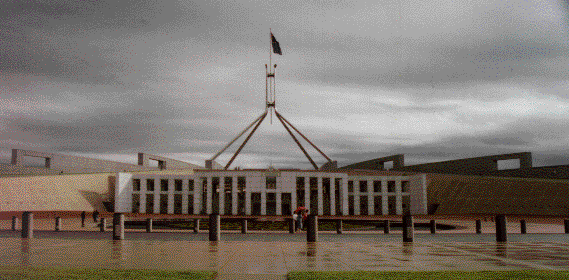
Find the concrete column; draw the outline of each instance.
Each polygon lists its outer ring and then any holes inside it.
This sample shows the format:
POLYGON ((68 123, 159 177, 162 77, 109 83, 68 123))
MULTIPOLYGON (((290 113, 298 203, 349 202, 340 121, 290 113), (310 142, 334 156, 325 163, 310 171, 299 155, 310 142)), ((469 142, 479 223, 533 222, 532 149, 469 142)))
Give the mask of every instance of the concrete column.
POLYGON ((330 180, 330 213, 332 216, 336 215, 336 204, 339 203, 340 200, 334 196, 337 188, 336 185, 336 177, 331 177, 330 180))
POLYGON ((497 215, 495 220, 496 232, 496 241, 499 242, 507 242, 507 231, 506 227, 507 225, 506 216, 504 215, 497 215))
POLYGON ((354 197, 354 215, 360 215, 360 194, 361 196, 360 189, 360 181, 358 180, 354 180, 354 193, 353 191, 354 197))
POLYGON ((348 198, 349 197, 348 192, 348 179, 346 178, 344 179, 342 179, 341 190, 340 195, 341 193, 342 205, 342 215, 348 215, 349 211, 349 207, 348 198))
POLYGON ((189 204, 188 198, 189 192, 188 193, 189 180, 187 179, 183 179, 182 184, 182 214, 188 214, 189 204))
POLYGON ((123 213, 114 213, 113 218, 113 240, 123 240, 124 238, 124 234, 125 228, 124 224, 125 218, 123 213))
POLYGON ((261 215, 266 215, 266 207, 267 203, 266 196, 266 190, 262 189, 264 190, 261 190, 261 215))
POLYGON ((318 208, 317 206, 318 215, 323 215, 323 189, 322 191, 323 185, 323 178, 319 176, 315 178, 317 178, 317 194, 318 208))
MULTIPOLYGON (((292 184, 291 199, 291 210, 294 211, 297 207, 297 199, 296 186, 296 182, 295 180, 293 186, 292 184)), ((296 177, 292 177, 295 179, 296 181, 296 177)))
POLYGON ((304 207, 308 208, 306 209, 311 209, 310 200, 311 193, 310 192, 310 184, 309 177, 307 176, 305 176, 305 186, 304 184, 305 192, 305 202, 304 207))
POLYGON ((22 226, 21 237, 24 238, 33 238, 33 213, 31 212, 27 212, 27 211, 22 213, 22 226))
POLYGON ((367 183, 367 187, 368 205, 368 215, 375 215, 374 194, 373 196, 374 189, 373 186, 373 180, 368 180, 367 183))
POLYGON ((194 233, 199 233, 200 223, 200 219, 194 219, 194 225, 193 229, 194 233))
POLYGON ((436 221, 434 220, 430 220, 430 230, 431 234, 435 234, 436 232, 436 221))
POLYGON ((237 183, 238 177, 232 177, 231 194, 232 192, 232 207, 231 211, 232 215, 237 215, 238 211, 238 200, 237 183))
POLYGON ((403 218, 403 242, 413 242, 414 236, 414 232, 413 217, 410 215, 404 215, 403 218))
POLYGON ((210 214, 209 217, 209 241, 219 241, 220 239, 220 215, 218 214, 210 214))
POLYGON ((18 218, 15 216, 13 216, 12 219, 12 231, 16 231, 18 222, 18 218))
POLYGON ((387 188, 388 190, 387 183, 388 185, 387 181, 383 180, 381 182, 381 186, 382 204, 382 215, 388 215, 389 213, 388 207, 388 203, 387 188))
POLYGON ((564 220, 564 225, 565 233, 568 234, 569 234, 569 220, 564 220))
MULTIPOLYGON (((147 184, 145 182, 144 184, 141 182, 140 203, 140 207, 139 209, 140 213, 148 213, 146 208, 146 204, 147 196, 145 192, 145 187, 143 187, 147 184)), ((140 180, 142 181, 142 179, 140 180)))
POLYGON ((153 212, 151 213, 158 214, 160 213, 160 189, 161 191, 160 181, 158 178, 154 178, 154 201, 153 212))
POLYGON ((173 214, 174 212, 174 193, 175 187, 174 180, 172 179, 168 179, 168 191, 167 198, 168 196, 167 207, 167 213, 169 214, 173 214))
POLYGON ((526 221, 524 220, 520 220, 520 228, 521 234, 526 234, 527 232, 527 228, 526 221))
POLYGON ((197 215, 198 214, 201 212, 201 208, 202 206, 200 205, 201 197, 201 191, 199 190, 201 187, 201 180, 198 178, 196 178, 194 182, 193 201, 193 214, 197 215))
POLYGON ((396 194, 395 199, 396 197, 396 213, 397 215, 401 215, 405 213, 403 213, 402 202, 401 184, 401 180, 398 180, 397 179, 395 188, 396 194))
POLYGON ((342 234, 343 232, 343 220, 336 220, 336 230, 337 234, 342 234))
POLYGON ((310 214, 308 218, 307 233, 307 242, 317 242, 318 240, 318 216, 316 215, 310 214))
POLYGON ((243 234, 247 234, 248 230, 248 223, 247 219, 241 219, 241 233, 243 234))
POLYGON ((481 220, 477 219, 479 220, 476 220, 476 234, 481 234, 481 220))
MULTIPOLYGON (((212 177, 207 177, 207 187, 206 198, 207 196, 206 203, 206 213, 208 214, 212 214, 212 177)), ((211 233, 211 230, 210 231, 211 233)))
POLYGON ((275 192, 276 200, 276 215, 282 215, 282 194, 280 190, 277 190, 276 194, 275 192))
POLYGON ((56 217, 55 220, 55 231, 61 231, 61 223, 62 225, 61 217, 56 217))
POLYGON ((251 215, 252 211, 251 198, 251 191, 247 189, 249 187, 246 187, 245 192, 245 214, 247 215, 251 215))
POLYGON ((288 225, 289 233, 294 234, 296 232, 295 223, 294 219, 290 218, 292 219, 287 219, 288 225))
POLYGON ((146 221, 146 231, 147 233, 151 233, 153 230, 153 219, 151 218, 147 218, 146 221))
POLYGON ((384 234, 389 234, 390 232, 390 220, 384 220, 383 226, 384 230, 384 234))
POLYGON ((100 232, 105 232, 106 230, 106 218, 100 218, 100 225, 99 223, 100 232))
POLYGON ((218 204, 219 214, 221 215, 225 215, 225 211, 230 212, 231 209, 225 209, 225 177, 219 177, 220 182, 219 185, 218 200, 218 204))

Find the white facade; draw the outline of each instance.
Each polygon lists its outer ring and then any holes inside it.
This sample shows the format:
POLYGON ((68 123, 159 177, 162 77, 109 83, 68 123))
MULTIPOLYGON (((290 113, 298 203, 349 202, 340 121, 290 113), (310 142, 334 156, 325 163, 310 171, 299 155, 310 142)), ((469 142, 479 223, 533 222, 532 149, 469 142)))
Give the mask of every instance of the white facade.
POLYGON ((365 175, 351 176, 346 172, 255 170, 197 170, 192 175, 169 174, 156 174, 118 173, 115 194, 115 212, 179 214, 210 214, 216 211, 222 215, 290 215, 297 206, 305 206, 312 213, 320 215, 401 215, 408 209, 414 214, 426 214, 426 178, 423 173, 411 176, 373 176, 365 175))

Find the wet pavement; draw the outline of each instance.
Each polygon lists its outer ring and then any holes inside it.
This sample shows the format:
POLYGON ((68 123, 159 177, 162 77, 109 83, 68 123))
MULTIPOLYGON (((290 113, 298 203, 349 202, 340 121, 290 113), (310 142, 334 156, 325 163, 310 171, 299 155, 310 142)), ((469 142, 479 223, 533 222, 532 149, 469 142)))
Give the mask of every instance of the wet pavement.
POLYGON ((414 243, 402 243, 400 233, 386 235, 373 233, 342 234, 321 233, 317 243, 307 243, 305 234, 272 233, 252 234, 224 233, 219 242, 209 242, 207 232, 196 234, 190 232, 164 233, 126 232, 124 241, 112 241, 112 233, 65 231, 61 232, 45 231, 34 231, 35 238, 29 240, 19 238, 20 231, 0 230, 0 265, 18 266, 74 267, 129 269, 188 270, 214 270, 218 272, 218 279, 284 279, 287 272, 295 270, 338 270, 342 271, 359 270, 472 270, 569 269, 569 234, 509 234, 509 243, 496 243, 494 234, 438 234, 416 233, 414 243))

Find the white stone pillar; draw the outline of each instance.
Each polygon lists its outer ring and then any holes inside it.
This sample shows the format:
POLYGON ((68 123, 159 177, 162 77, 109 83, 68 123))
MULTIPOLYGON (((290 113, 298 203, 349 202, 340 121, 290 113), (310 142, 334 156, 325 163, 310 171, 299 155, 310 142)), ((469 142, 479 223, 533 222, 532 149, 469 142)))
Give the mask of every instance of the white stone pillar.
POLYGON ((323 177, 319 176, 315 178, 317 178, 317 185, 318 207, 317 206, 318 211, 318 215, 323 215, 323 177))
POLYGON ((153 213, 155 214, 159 214, 160 212, 160 179, 155 177, 154 180, 154 206, 153 213))
POLYGON ((368 180, 367 183, 367 187, 368 187, 367 191, 368 199, 368 215, 375 215, 374 206, 374 201, 373 190, 374 192, 373 180, 368 180))
POLYGON ((267 205, 266 196, 266 191, 265 189, 261 189, 261 215, 266 215, 266 203, 267 205))
POLYGON ((218 195, 219 199, 218 198, 219 206, 218 204, 219 214, 221 215, 225 215, 225 177, 219 177, 219 191, 218 195))
POLYGON ((401 183, 401 179, 397 179, 396 182, 395 190, 396 192, 396 213, 397 215, 401 215, 403 214, 402 207, 402 202, 401 183))
POLYGON ((140 207, 139 209, 140 213, 146 213, 146 204, 147 194, 146 196, 147 189, 147 185, 146 178, 142 177, 144 178, 140 178, 141 183, 140 198, 140 207))
POLYGON ((292 181, 291 192, 291 207, 292 211, 296 210, 297 206, 297 195, 296 180, 296 176, 292 176, 291 179, 288 180, 288 183, 290 186, 292 181))
POLYGON ((237 177, 232 177, 232 183, 231 187, 232 193, 232 207, 231 212, 232 210, 232 215, 237 215, 238 211, 238 201, 237 182, 237 177))
POLYGON ((246 188, 245 189, 245 193, 246 203, 245 207, 246 215, 251 215, 252 211, 251 198, 251 192, 249 188, 249 185, 247 184, 246 188))
POLYGON ((276 215, 282 215, 282 202, 281 193, 279 189, 277 187, 277 192, 275 193, 276 199, 276 215))
POLYGON ((305 179, 305 186, 304 184, 305 190, 305 203, 304 207, 308 208, 306 209, 311 209, 310 206, 310 195, 311 197, 310 188, 309 176, 306 176, 305 179))
POLYGON ((206 202, 206 214, 208 214, 208 215, 212 213, 212 178, 213 177, 209 176, 207 178, 207 184, 206 193, 207 197, 206 202))
POLYGON ((336 216, 336 177, 332 177, 331 179, 330 177, 330 215, 334 216, 335 214, 336 216))
POLYGON ((188 214, 188 206, 190 202, 189 203, 188 198, 189 192, 188 194, 189 180, 187 179, 182 179, 182 214, 188 214))
POLYGON ((196 177, 194 181, 193 203, 193 214, 197 215, 201 212, 202 194, 202 181, 200 177, 196 177))
POLYGON ((358 180, 354 180, 354 214, 356 215, 360 215, 360 194, 361 196, 360 189, 360 181, 358 180))
POLYGON ((169 214, 173 214, 174 212, 174 191, 175 187, 174 180, 172 179, 168 179, 168 193, 167 212, 169 214))
POLYGON ((387 215, 389 214, 388 201, 387 190, 388 186, 386 185, 388 184, 386 180, 382 180, 381 183, 382 201, 382 215, 387 215))
POLYGON ((341 189, 341 193, 340 193, 342 201, 343 201, 342 208, 343 206, 342 215, 344 215, 344 216, 349 214, 349 205, 348 201, 349 197, 348 190, 348 179, 347 177, 344 179, 342 179, 341 189))

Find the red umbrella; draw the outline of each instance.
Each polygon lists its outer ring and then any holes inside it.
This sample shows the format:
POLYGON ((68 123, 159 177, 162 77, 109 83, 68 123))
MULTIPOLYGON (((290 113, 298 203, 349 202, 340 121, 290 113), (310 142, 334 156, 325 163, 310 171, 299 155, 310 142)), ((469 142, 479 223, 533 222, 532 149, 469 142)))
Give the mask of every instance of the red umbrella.
POLYGON ((307 208, 303 206, 299 206, 294 212, 294 213, 298 214, 302 211, 307 210, 307 208))

